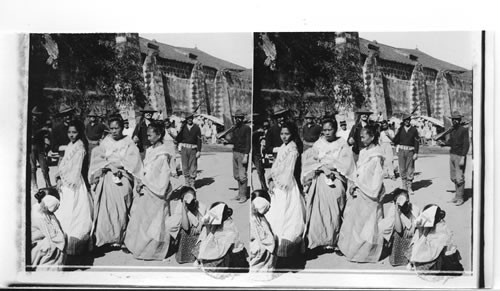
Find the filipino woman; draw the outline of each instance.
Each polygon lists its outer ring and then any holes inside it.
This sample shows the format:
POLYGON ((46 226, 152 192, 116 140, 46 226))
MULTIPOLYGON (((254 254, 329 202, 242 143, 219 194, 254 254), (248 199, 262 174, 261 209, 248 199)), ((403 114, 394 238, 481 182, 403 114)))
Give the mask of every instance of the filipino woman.
POLYGON ((134 200, 126 233, 125 242, 125 246, 133 255, 136 259, 149 260, 162 260, 166 258, 169 253, 172 253, 174 243, 180 228, 181 218, 181 214, 177 206, 170 210, 170 202, 167 198, 172 191, 172 187, 170 181, 170 174, 172 170, 170 164, 171 157, 168 147, 163 142, 165 133, 165 129, 162 122, 154 121, 147 126, 147 138, 152 145, 146 149, 142 177, 137 183, 136 188, 138 195, 134 200))
POLYGON ((268 222, 265 215, 269 210, 271 197, 266 190, 254 190, 251 195, 251 200, 250 233, 250 272, 255 273, 270 273, 266 278, 272 278, 272 272, 274 271, 276 262, 275 250, 276 244, 274 235, 268 222))
POLYGON ((60 194, 60 207, 55 213, 67 238, 66 254, 68 255, 68 262, 70 265, 72 260, 88 251, 91 246, 90 234, 92 226, 93 213, 93 201, 88 188, 87 176, 88 172, 88 143, 84 133, 84 126, 82 122, 74 120, 68 123, 68 137, 70 141, 66 148, 65 153, 58 166, 58 172, 56 175, 56 181, 60 194))
POLYGON ((414 204, 410 202, 408 193, 405 189, 397 188, 392 193, 394 197, 394 202, 384 214, 383 222, 378 225, 387 230, 385 233, 384 237, 391 246, 389 261, 392 266, 399 266, 408 264, 411 251, 410 245, 416 229, 416 220, 420 213, 420 209, 414 204))
POLYGON ((42 188, 34 195, 38 203, 33 205, 31 212, 31 265, 34 270, 54 270, 52 271, 61 270, 65 260, 65 254, 64 252, 66 244, 65 236, 58 220, 54 213, 58 208, 60 204, 60 197, 58 191, 54 188, 42 188))
POLYGON ((114 248, 118 248, 122 246, 129 217, 130 208, 132 204, 134 179, 142 179, 142 162, 139 150, 130 137, 123 135, 124 122, 121 116, 117 115, 110 118, 109 124, 110 134, 102 140, 101 144, 92 151, 91 163, 89 173, 91 183, 94 194, 94 218, 93 233, 95 236, 95 246, 100 247, 105 245, 109 245, 114 248))
POLYGON ((368 125, 362 129, 360 134, 363 147, 360 152, 356 171, 353 177, 353 182, 350 186, 349 195, 344 213, 342 225, 340 229, 338 244, 339 249, 349 261, 358 262, 378 262, 380 258, 384 243, 383 230, 378 226, 383 217, 383 210, 381 200, 385 191, 383 183, 383 162, 384 156, 383 152, 378 144, 379 133, 375 125, 368 125))
POLYGON ((270 172, 270 176, 268 180, 269 189, 271 196, 271 204, 269 212, 266 215, 272 230, 277 237, 277 249, 276 254, 279 260, 286 262, 289 258, 293 260, 304 253, 303 235, 305 228, 305 200, 300 191, 294 175, 295 167, 299 154, 296 142, 298 138, 298 134, 294 125, 290 123, 285 123, 281 128, 280 137, 284 143, 278 149, 277 155, 270 172))
POLYGON ((176 255, 176 261, 181 264, 186 263, 193 263, 196 259, 192 252, 193 249, 197 242, 203 226, 202 219, 206 213, 207 207, 196 199, 196 191, 192 188, 188 186, 182 186, 179 191, 182 203, 181 216, 181 227, 178 239, 178 247, 176 255))
POLYGON ((242 272, 248 272, 248 263, 246 260, 247 254, 243 244, 240 240, 239 236, 239 232, 232 218, 232 209, 222 202, 214 202, 211 206, 207 213, 203 218, 202 223, 204 225, 196 245, 194 253, 197 259, 196 263, 203 271, 211 273, 242 272))
POLYGON ((323 134, 313 145, 312 148, 306 151, 303 156, 303 163, 302 177, 304 188, 307 192, 306 198, 307 204, 306 234, 308 245, 308 249, 314 249, 320 247, 328 249, 332 249, 336 246, 341 222, 341 218, 344 208, 346 199, 347 177, 351 178, 356 168, 351 148, 344 139, 337 137, 336 133, 337 129, 337 122, 331 119, 323 120, 322 130, 323 134))
POLYGON ((444 219, 446 214, 440 207, 434 204, 429 204, 423 208, 422 212, 416 220, 416 231, 410 245, 411 249, 410 264, 411 268, 416 271, 418 275, 460 275, 463 271, 463 267, 460 262, 461 257, 453 241, 453 235, 451 231, 448 227, 444 219))

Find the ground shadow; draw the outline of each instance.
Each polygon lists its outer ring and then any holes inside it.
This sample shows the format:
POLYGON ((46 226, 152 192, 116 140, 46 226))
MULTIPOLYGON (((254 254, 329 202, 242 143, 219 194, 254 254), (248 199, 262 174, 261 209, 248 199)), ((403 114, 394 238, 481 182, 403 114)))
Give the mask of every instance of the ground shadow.
POLYGON ((279 273, 286 273, 290 272, 295 273, 305 269, 306 261, 306 256, 302 254, 299 255, 291 257, 278 257, 276 264, 275 271, 279 273))
POLYGON ((307 250, 305 256, 307 257, 304 259, 308 260, 312 260, 316 259, 323 254, 334 253, 334 249, 319 247, 313 249, 312 250, 310 249, 307 250))
POLYGON ((215 182, 215 179, 212 177, 204 177, 206 178, 199 179, 195 181, 194 185, 195 189, 197 189, 201 188, 205 186, 207 186, 215 182))
POLYGON ((473 193, 473 192, 472 188, 466 188, 464 191, 464 201, 466 201, 470 199, 472 199, 473 193))
POLYGON ((432 185, 432 180, 430 179, 426 179, 424 180, 420 180, 415 182, 414 181, 412 185, 413 191, 416 191, 420 189, 430 187, 428 186, 432 185))
POLYGON ((89 254, 77 256, 73 256, 67 255, 65 261, 63 269, 65 271, 87 270, 88 269, 94 264, 94 258, 95 258, 92 253, 89 253, 89 254))

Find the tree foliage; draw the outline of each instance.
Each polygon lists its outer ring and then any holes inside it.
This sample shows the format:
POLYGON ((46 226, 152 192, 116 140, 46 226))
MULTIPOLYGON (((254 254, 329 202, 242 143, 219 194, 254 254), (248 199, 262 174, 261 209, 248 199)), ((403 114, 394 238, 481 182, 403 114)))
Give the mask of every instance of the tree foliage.
MULTIPOLYGON (((265 66, 270 63, 265 61, 266 54, 262 52, 263 38, 257 38, 256 53, 256 78, 260 78, 259 73, 265 78, 266 70, 275 70, 278 81, 270 86, 276 85, 282 89, 297 91, 302 96, 306 93, 312 93, 324 100, 331 111, 341 111, 354 106, 359 106, 364 102, 363 91, 363 84, 359 52, 348 50, 339 50, 335 43, 335 33, 329 32, 321 32, 311 33, 268 33, 266 37, 275 45, 276 54, 272 66, 265 66)), ((304 99, 301 112, 306 110, 310 102, 304 99)), ((262 81, 269 85, 270 81, 262 81)))
MULTIPOLYGON (((83 99, 88 98, 90 92, 95 96, 114 98, 117 102, 129 104, 136 103, 140 105, 144 104, 145 97, 143 91, 142 71, 140 64, 140 52, 128 46, 119 47, 116 43, 116 34, 96 33, 98 34, 50 34, 49 36, 57 45, 58 54, 56 62, 52 65, 48 63, 49 55, 44 46, 47 36, 39 34, 32 34, 30 38, 31 47, 30 54, 30 71, 33 70, 34 74, 30 74, 30 82, 35 84, 32 96, 43 96, 43 88, 48 85, 71 90, 71 94, 83 99)), ((85 104, 87 100, 81 100, 80 104, 85 104)))

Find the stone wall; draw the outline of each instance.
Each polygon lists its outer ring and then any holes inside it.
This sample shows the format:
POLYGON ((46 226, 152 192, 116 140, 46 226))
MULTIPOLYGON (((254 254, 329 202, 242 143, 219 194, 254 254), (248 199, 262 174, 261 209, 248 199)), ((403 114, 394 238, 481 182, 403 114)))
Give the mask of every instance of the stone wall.
POLYGON ((375 112, 382 111, 384 116, 390 117, 412 112, 416 115, 424 115, 436 118, 444 122, 447 127, 450 123, 448 117, 453 111, 458 110, 468 119, 472 119, 472 81, 463 79, 459 75, 445 71, 438 72, 433 69, 423 67, 416 61, 414 66, 386 61, 378 58, 374 51, 370 56, 365 56, 363 67, 366 97, 371 108, 375 112), (382 75, 382 84, 378 80, 380 71, 382 75), (382 91, 384 98, 379 98, 382 91), (383 113, 384 105, 386 111, 383 113), (379 90, 382 85, 383 90, 379 90))

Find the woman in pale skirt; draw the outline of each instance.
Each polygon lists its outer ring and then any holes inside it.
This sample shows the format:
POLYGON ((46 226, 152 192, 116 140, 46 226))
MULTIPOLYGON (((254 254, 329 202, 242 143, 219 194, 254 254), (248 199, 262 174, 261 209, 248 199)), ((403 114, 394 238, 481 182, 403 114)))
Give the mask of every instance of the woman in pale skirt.
POLYGON ((385 191, 383 183, 384 172, 382 167, 384 155, 378 143, 378 139, 379 135, 376 127, 371 124, 361 130, 361 140, 365 146, 360 152, 356 172, 353 178, 353 183, 350 188, 350 196, 346 204, 343 223, 340 230, 338 244, 338 248, 349 261, 358 262, 379 262, 384 244, 384 229, 378 226, 383 217, 383 209, 381 201, 385 191))
POLYGON ((178 202, 175 208, 167 198, 172 189, 170 181, 170 163, 171 157, 166 146, 163 142, 165 131, 163 124, 158 122, 152 122, 148 127, 147 131, 148 139, 151 143, 150 147, 146 149, 142 179, 138 180, 137 189, 138 197, 135 197, 130 216, 125 239, 125 247, 131 252, 135 258, 145 260, 164 260, 169 254, 173 254, 173 246, 180 228, 181 218, 180 206, 178 202))
POLYGON ((279 147, 276 159, 273 164, 268 183, 271 196, 271 206, 269 211, 266 215, 272 230, 277 237, 278 242, 276 254, 278 258, 278 261, 285 262, 284 268, 288 267, 286 261, 293 258, 294 263, 298 261, 297 257, 302 255, 305 251, 303 237, 305 229, 305 222, 306 214, 304 197, 300 191, 294 175, 295 165, 299 156, 299 152, 295 141, 298 137, 295 128, 292 124, 284 124, 281 129, 281 137, 284 143, 279 147))
POLYGON ((87 155, 88 143, 84 134, 84 124, 78 121, 70 121, 68 128, 68 137, 70 141, 66 148, 65 153, 58 166, 58 173, 56 176, 57 185, 59 189, 61 198, 59 207, 55 214, 60 222, 63 230, 67 236, 68 242, 66 248, 66 253, 71 262, 74 256, 85 254, 91 246, 90 235, 92 227, 93 213, 93 200, 90 194, 86 179, 88 171, 88 159, 87 155))

